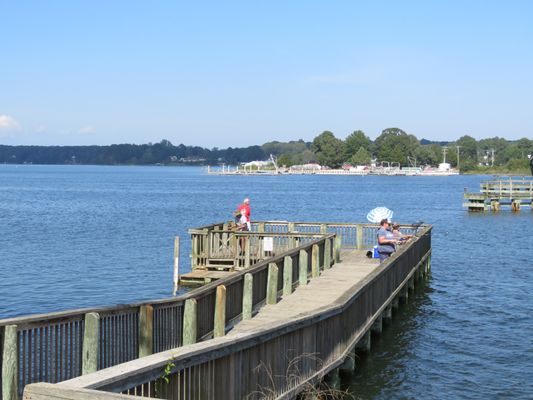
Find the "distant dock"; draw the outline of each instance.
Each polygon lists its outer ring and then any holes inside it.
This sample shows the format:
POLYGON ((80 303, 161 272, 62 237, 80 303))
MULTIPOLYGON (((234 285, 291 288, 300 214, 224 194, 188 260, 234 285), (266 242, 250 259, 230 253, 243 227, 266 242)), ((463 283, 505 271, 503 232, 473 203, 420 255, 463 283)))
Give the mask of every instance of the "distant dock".
POLYGON ((513 177, 496 179, 482 182, 480 186, 480 193, 465 192, 463 206, 467 208, 469 212, 491 211, 495 212, 499 211, 504 207, 508 207, 513 211, 519 211, 524 206, 529 206, 533 211, 533 177, 513 177))

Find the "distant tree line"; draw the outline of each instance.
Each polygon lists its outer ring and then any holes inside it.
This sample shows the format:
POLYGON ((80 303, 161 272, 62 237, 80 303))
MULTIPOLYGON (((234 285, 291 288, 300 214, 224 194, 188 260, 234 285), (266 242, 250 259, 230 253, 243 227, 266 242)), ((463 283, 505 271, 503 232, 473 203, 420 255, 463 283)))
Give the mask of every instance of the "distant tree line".
POLYGON ((42 164, 82 164, 105 165, 151 165, 162 164, 166 165, 179 164, 216 164, 222 162, 233 164, 266 158, 265 153, 261 146, 252 146, 244 148, 210 149, 194 146, 186 146, 182 144, 175 146, 168 140, 163 140, 154 144, 150 143, 141 145, 131 144, 120 144, 105 146, 14 146, 0 145, 0 163, 12 163, 21 164, 25 163, 42 164))
POLYGON ((281 142, 275 141, 243 148, 209 149, 195 146, 175 145, 166 139, 154 144, 121 144, 105 146, 14 146, 0 145, 0 163, 68 164, 135 165, 153 165, 158 164, 169 165, 204 164, 214 165, 222 163, 235 164, 257 160, 266 160, 270 154, 278 157, 278 164, 288 166, 313 162, 336 169, 346 163, 357 165, 368 164, 373 161, 395 163, 405 166, 410 165, 438 165, 442 160, 444 146, 447 150, 446 160, 453 166, 459 166, 462 171, 508 172, 525 173, 529 171, 528 155, 533 154, 533 141, 526 138, 514 141, 496 137, 477 141, 471 136, 465 135, 455 141, 443 142, 435 142, 421 139, 398 128, 386 128, 373 142, 362 130, 356 130, 344 139, 339 139, 331 131, 325 131, 315 137, 312 142, 299 141, 281 142))
POLYGON ((343 140, 338 138, 330 131, 326 131, 317 136, 302 151, 294 152, 294 144, 287 150, 279 153, 278 164, 290 166, 311 160, 332 168, 338 168, 347 163, 358 165, 369 164, 373 161, 395 163, 404 166, 415 165, 419 166, 430 165, 435 166, 443 161, 443 149, 446 148, 446 161, 455 167, 459 167, 461 171, 469 171, 493 173, 529 173, 529 155, 533 155, 533 140, 525 138, 514 141, 510 141, 499 137, 484 139, 477 141, 473 137, 466 135, 455 141, 447 141, 435 142, 424 139, 420 140, 415 136, 407 133, 399 128, 387 128, 373 141, 362 131, 356 130, 343 140))

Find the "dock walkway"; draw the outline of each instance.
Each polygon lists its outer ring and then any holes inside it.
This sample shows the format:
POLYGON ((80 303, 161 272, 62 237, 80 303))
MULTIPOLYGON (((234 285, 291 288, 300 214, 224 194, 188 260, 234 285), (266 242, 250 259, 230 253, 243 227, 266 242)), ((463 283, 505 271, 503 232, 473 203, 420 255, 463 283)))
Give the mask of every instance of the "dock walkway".
POLYGON ((317 312, 326 305, 334 304, 339 301, 343 294, 358 284, 380 265, 379 259, 370 259, 365 256, 366 251, 354 250, 342 250, 341 255, 342 261, 333 268, 323 271, 319 279, 311 280, 308 285, 299 287, 290 296, 283 296, 277 304, 264 307, 250 320, 241 321, 233 330, 228 333, 227 337, 239 336, 245 333, 259 329, 265 329, 274 322, 290 321, 301 314, 317 312))

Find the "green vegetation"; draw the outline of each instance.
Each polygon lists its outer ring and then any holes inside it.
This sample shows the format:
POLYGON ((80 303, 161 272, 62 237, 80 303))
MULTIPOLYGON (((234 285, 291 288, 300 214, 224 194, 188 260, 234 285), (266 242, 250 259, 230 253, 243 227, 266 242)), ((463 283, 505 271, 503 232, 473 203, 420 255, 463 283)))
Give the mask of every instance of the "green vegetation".
POLYGON ((245 148, 209 149, 181 144, 176 146, 166 139, 154 144, 150 143, 141 145, 129 144, 121 144, 108 146, 12 146, 0 145, 0 163, 69 164, 134 165, 152 165, 156 164, 171 165, 204 164, 234 164, 256 160, 266 160, 270 154, 278 157, 278 164, 288 166, 313 162, 333 168, 339 168, 345 163, 356 165, 369 164, 372 160, 392 162, 405 166, 416 163, 416 165, 437 165, 442 161, 443 147, 447 148, 446 160, 454 167, 458 166, 462 172, 497 174, 530 174, 528 155, 533 154, 533 140, 525 138, 513 141, 498 137, 479 140, 467 135, 450 142, 434 142, 418 138, 398 128, 387 128, 373 141, 362 131, 356 130, 343 140, 338 138, 331 131, 325 131, 315 137, 312 142, 299 141, 281 142, 275 141, 266 143, 261 146, 250 146, 245 148))

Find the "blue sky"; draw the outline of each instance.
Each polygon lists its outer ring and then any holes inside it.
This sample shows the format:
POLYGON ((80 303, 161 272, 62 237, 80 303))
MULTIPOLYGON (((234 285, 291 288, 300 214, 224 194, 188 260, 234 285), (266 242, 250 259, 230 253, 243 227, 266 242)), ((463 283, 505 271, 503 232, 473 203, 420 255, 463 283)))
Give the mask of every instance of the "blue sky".
POLYGON ((342 139, 358 128, 374 139, 386 127, 399 127, 421 139, 452 140, 466 134, 479 138, 498 136, 510 139, 533 138, 533 1, 265 1, 261 2, 95 1, 49 1, 0 1, 0 46, 0 144, 70 145, 157 142, 164 138, 176 144, 226 148, 260 144, 273 140, 310 140, 326 129, 342 139))

